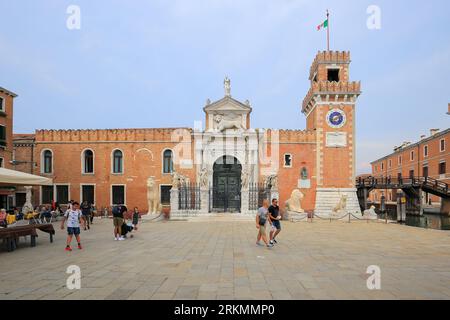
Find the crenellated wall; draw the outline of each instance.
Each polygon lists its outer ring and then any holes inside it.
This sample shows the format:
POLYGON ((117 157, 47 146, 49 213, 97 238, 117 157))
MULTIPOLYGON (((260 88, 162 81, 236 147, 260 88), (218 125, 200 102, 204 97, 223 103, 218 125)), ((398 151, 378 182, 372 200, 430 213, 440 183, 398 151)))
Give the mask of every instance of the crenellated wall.
POLYGON ((172 141, 172 137, 176 137, 181 133, 191 133, 193 129, 187 128, 158 128, 154 129, 97 129, 75 130, 36 130, 36 142, 68 142, 75 141, 73 142, 106 141, 172 141))

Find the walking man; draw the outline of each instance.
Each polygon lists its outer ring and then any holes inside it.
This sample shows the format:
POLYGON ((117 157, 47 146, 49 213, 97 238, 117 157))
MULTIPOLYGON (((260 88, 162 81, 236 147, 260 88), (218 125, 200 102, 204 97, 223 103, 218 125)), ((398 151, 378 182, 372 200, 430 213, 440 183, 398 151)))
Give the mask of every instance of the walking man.
POLYGON ((74 234, 78 243, 78 249, 82 249, 80 237, 80 230, 81 212, 79 209, 79 202, 73 202, 71 209, 68 209, 64 215, 64 220, 62 221, 61 228, 63 231, 65 222, 67 221, 67 231, 68 233, 66 246, 65 251, 72 251, 71 247, 70 247, 72 240, 74 234))
POLYGON ((278 199, 273 199, 272 201, 272 205, 270 206, 268 210, 270 214, 270 218, 272 226, 270 232, 270 244, 278 243, 277 242, 276 237, 281 231, 281 223, 280 221, 282 217, 279 213, 278 199))
POLYGON ((258 212, 256 216, 256 227, 259 231, 258 232, 256 244, 261 246, 260 239, 261 241, 261 238, 268 248, 270 248, 274 246, 268 242, 267 239, 267 235, 266 228, 265 226, 269 218, 269 214, 268 207, 269 203, 267 199, 263 201, 263 205, 262 207, 258 209, 258 212))
POLYGON ((84 229, 86 232, 86 228, 90 230, 90 220, 91 210, 91 206, 87 201, 83 201, 81 207, 82 216, 84 223, 84 229))
POLYGON ((121 206, 114 206, 112 210, 113 217, 114 233, 115 238, 116 242, 117 240, 121 241, 125 240, 123 236, 121 234, 121 229, 124 222, 123 210, 122 210, 121 206))

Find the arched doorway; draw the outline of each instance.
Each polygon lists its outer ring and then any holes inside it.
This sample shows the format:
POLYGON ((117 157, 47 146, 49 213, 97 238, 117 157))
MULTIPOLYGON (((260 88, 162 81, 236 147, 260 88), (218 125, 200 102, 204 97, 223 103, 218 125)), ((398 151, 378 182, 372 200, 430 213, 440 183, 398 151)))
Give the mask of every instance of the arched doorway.
POLYGON ((241 202, 241 178, 242 166, 236 158, 232 156, 223 156, 214 163, 213 170, 213 182, 212 195, 213 211, 218 212, 240 212, 241 202))

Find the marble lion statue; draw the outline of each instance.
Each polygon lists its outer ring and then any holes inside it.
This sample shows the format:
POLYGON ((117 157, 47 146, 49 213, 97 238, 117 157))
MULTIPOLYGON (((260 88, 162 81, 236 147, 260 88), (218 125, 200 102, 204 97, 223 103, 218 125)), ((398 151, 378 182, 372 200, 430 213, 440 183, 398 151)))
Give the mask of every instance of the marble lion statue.
POLYGON ((292 191, 291 197, 290 199, 286 201, 286 209, 291 212, 301 213, 305 213, 301 206, 301 201, 303 200, 304 196, 304 195, 300 190, 296 189, 292 191))
POLYGON ((375 206, 372 205, 370 208, 370 209, 365 210, 363 214, 363 217, 368 219, 372 219, 377 218, 377 215, 375 211, 375 206))
POLYGON ((160 206, 159 205, 159 197, 158 188, 156 184, 155 180, 153 177, 149 177, 147 181, 147 192, 148 210, 148 214, 153 214, 157 213, 160 206))
POLYGON ((227 129, 240 129, 245 130, 245 128, 243 127, 239 118, 235 119, 226 119, 221 115, 219 114, 214 116, 214 120, 217 124, 217 130, 221 132, 227 129))
POLYGON ((347 204, 347 200, 348 196, 346 195, 342 195, 338 204, 333 208, 333 212, 336 213, 337 213, 346 209, 347 204))

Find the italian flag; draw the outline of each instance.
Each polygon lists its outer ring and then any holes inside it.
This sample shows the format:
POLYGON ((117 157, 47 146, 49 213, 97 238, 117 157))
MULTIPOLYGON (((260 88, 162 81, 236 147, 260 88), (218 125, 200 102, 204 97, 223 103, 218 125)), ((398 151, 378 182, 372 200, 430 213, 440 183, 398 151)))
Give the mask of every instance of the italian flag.
POLYGON ((317 26, 317 30, 320 31, 321 29, 328 28, 328 19, 326 20, 321 24, 317 26))

